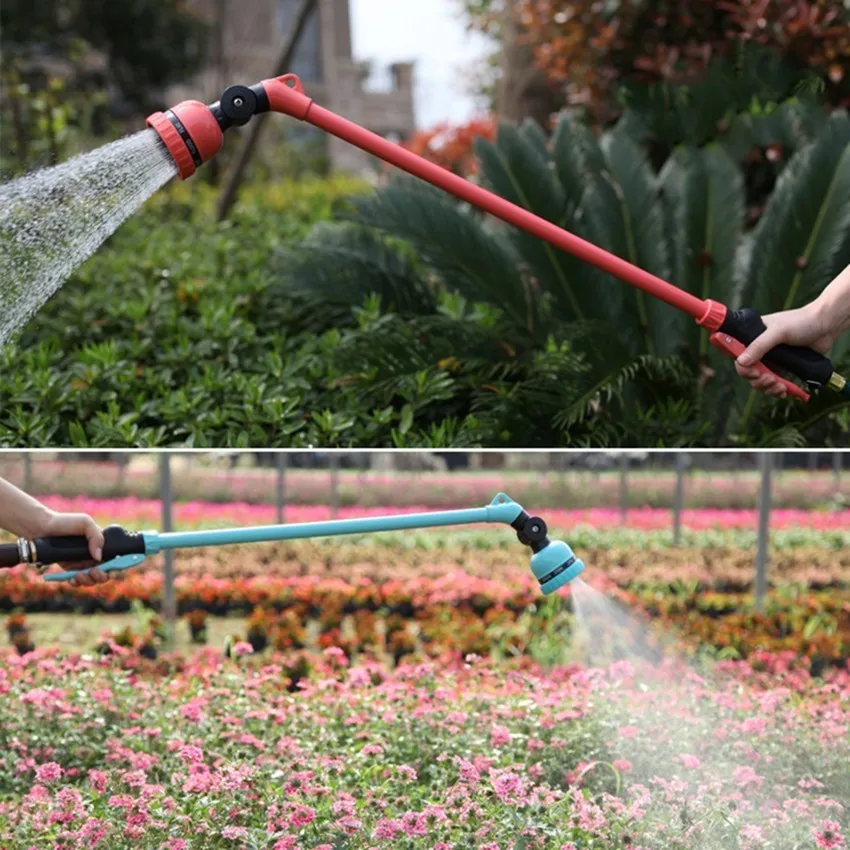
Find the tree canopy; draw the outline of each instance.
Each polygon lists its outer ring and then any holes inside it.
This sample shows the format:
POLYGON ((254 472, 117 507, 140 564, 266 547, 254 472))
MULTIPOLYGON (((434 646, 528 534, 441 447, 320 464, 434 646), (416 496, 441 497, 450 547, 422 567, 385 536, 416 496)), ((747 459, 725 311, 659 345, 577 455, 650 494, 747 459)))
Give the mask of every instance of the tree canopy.
POLYGON ((98 50, 106 60, 109 85, 127 102, 144 110, 149 104, 149 98, 162 88, 198 71, 206 56, 206 25, 184 0, 83 0, 5 0, 0 7, 0 35, 3 67, 31 67, 48 58, 67 60, 75 70, 75 79, 69 85, 92 84, 91 74, 86 72, 85 57, 98 50))
POLYGON ((605 0, 518 0, 514 4, 499 0, 461 0, 472 25, 498 39, 508 30, 503 24, 505 14, 513 15, 535 63, 562 93, 565 102, 587 106, 591 115, 602 120, 616 116, 618 90, 625 84, 688 83, 702 75, 713 58, 733 59, 744 45, 757 44, 781 57, 789 68, 821 81, 827 102, 834 106, 850 106, 850 6, 843 0, 605 0))

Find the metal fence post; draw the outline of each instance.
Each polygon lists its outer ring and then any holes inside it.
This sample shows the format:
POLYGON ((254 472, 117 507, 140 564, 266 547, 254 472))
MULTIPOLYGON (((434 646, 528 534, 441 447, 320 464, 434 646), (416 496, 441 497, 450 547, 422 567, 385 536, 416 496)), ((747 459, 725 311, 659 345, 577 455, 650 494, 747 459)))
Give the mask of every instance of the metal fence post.
MULTIPOLYGON (((176 616, 176 599, 174 577, 173 551, 167 550, 163 553, 164 561, 163 598, 162 613, 168 627, 168 641, 172 643, 174 638, 173 631, 176 616)), ((162 527, 164 533, 172 532, 172 494, 170 460, 170 454, 162 453, 159 457, 160 483, 160 496, 162 504, 162 527)))
POLYGON ((620 486, 619 495, 621 523, 625 524, 627 520, 628 500, 628 457, 624 454, 620 454, 618 458, 620 471, 620 478, 619 482, 620 486))
POLYGON ((277 452, 277 471, 276 492, 277 520, 278 524, 282 524, 285 519, 285 476, 287 461, 286 455, 282 452, 277 452))
POLYGON ((673 541, 676 546, 680 545, 681 541, 681 518, 683 507, 683 499, 684 479, 686 463, 686 456, 681 452, 677 452, 675 466, 675 484, 673 514, 673 541))
POLYGON ((331 512, 332 518, 336 518, 338 514, 339 502, 339 457, 336 453, 332 453, 329 458, 330 476, 330 486, 331 512))
POLYGON ((769 521, 770 517, 773 455, 764 451, 759 458, 761 474, 761 481, 758 506, 759 513, 758 524, 758 541, 756 563, 755 598, 755 608, 760 613, 764 611, 767 588, 767 575, 769 540, 769 521))

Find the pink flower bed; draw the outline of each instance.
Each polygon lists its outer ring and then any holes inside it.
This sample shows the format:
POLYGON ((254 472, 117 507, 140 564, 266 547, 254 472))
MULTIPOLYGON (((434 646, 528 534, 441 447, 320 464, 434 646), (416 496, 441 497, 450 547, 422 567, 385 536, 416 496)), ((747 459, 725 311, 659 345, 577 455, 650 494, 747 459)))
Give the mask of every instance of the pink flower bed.
MULTIPOLYGON (((628 510, 624 527, 619 510, 608 508, 593 508, 578 510, 547 509, 539 511, 550 527, 567 529, 582 526, 604 529, 627 528, 646 531, 670 529, 672 512, 664 509, 644 508, 628 510)), ((69 498, 48 495, 43 501, 56 510, 90 513, 100 521, 159 527, 161 520, 161 504, 158 500, 129 498, 115 499, 69 498)), ((277 515, 275 507, 241 502, 217 503, 194 501, 174 504, 173 523, 185 526, 228 523, 235 525, 256 525, 274 523, 277 515)), ((776 509, 771 514, 771 529, 804 528, 823 531, 833 530, 842 531, 850 529, 850 510, 829 512, 792 509, 776 509)), ((682 514, 683 526, 693 530, 732 529, 756 529, 757 513, 753 510, 687 509, 682 514)), ((403 507, 345 507, 338 510, 338 519, 433 511, 422 506, 403 507)), ((297 505, 286 507, 286 522, 303 522, 324 521, 332 518, 332 508, 321 505, 297 505)), ((535 512, 534 505, 524 505, 531 512, 535 512)))
POLYGON ((763 656, 760 674, 744 663, 725 663, 710 680, 673 666, 650 670, 621 662, 604 669, 557 667, 545 670, 531 663, 497 666, 474 657, 398 667, 394 673, 367 660, 351 668, 343 652, 333 647, 320 656, 274 655, 257 662, 246 644, 233 662, 209 652, 153 664, 124 649, 107 661, 42 651, 4 659, 0 672, 3 753, 0 757, 0 844, 24 848, 223 848, 285 850, 515 850, 519 847, 540 850, 750 850, 774 848, 848 848, 850 673, 838 670, 816 681, 790 656, 763 656))

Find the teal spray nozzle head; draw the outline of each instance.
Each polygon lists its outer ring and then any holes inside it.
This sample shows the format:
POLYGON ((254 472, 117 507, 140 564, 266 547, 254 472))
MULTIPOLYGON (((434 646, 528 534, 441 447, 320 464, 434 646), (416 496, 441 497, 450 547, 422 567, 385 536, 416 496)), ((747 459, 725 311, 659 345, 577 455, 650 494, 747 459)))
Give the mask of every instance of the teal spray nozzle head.
POLYGON ((544 594, 548 595, 556 591, 578 577, 585 569, 584 563, 578 559, 569 545, 561 540, 549 540, 546 523, 540 517, 530 517, 524 510, 512 524, 520 541, 532 549, 531 569, 537 579, 544 594))
POLYGON ((548 595, 556 591, 576 578, 584 571, 585 567, 584 563, 578 559, 568 544, 559 540, 549 541, 545 547, 534 553, 531 560, 532 571, 537 579, 544 594, 548 595))

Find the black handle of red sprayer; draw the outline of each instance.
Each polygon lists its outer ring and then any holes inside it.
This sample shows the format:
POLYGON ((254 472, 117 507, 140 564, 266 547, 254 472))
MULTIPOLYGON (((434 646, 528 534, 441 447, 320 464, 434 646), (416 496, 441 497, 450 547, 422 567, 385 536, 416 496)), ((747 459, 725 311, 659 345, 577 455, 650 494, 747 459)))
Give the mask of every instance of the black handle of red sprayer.
MULTIPOLYGON (((830 359, 811 348, 781 344, 773 348, 761 361, 772 370, 783 370, 797 377, 813 390, 826 386, 830 382, 835 370, 830 359)), ((718 332, 729 334, 747 347, 767 329, 760 315, 752 309, 729 310, 718 332)))

